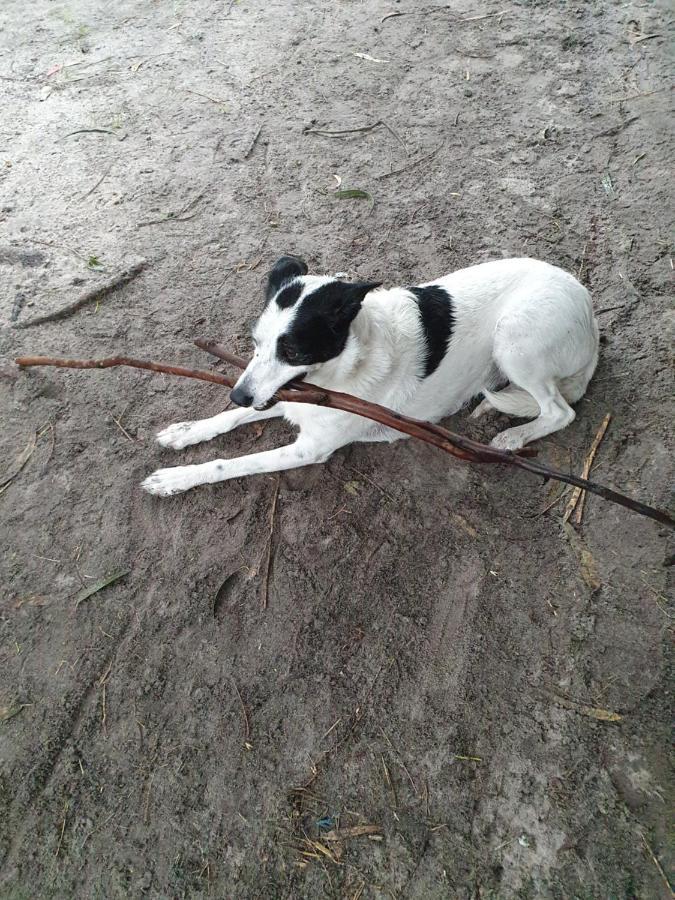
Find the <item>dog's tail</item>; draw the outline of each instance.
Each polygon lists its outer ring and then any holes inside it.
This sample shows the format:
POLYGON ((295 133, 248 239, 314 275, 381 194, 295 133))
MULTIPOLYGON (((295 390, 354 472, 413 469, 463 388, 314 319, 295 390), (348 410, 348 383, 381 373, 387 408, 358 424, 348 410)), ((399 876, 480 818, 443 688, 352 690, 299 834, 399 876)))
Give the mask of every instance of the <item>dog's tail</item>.
POLYGON ((513 385, 509 385, 497 393, 487 390, 481 391, 489 404, 497 410, 508 415, 526 418, 533 418, 539 415, 540 409, 535 399, 526 391, 513 385))

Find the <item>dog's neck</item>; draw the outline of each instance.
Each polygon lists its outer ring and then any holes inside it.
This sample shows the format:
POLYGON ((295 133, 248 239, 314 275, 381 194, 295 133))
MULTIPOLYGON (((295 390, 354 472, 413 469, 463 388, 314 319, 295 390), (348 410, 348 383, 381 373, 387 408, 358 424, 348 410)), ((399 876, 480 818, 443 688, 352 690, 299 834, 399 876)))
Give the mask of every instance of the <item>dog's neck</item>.
POLYGON ((320 386, 340 390, 349 391, 352 386, 357 385, 363 390, 367 385, 376 383, 387 377, 394 363, 393 356, 383 351, 387 335, 391 327, 391 318, 385 314, 382 301, 385 294, 390 292, 380 290, 369 295, 364 302, 360 311, 352 323, 348 339, 344 349, 340 355, 324 364, 308 379, 320 386), (378 344, 379 352, 374 353, 373 348, 376 332, 379 339, 378 344))

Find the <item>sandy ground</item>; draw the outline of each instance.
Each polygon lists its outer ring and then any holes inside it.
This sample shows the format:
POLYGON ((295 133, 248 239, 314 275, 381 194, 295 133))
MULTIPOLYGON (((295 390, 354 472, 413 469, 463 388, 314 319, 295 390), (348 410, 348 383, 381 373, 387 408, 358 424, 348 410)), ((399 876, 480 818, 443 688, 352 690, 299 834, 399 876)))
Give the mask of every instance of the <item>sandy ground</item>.
MULTIPOLYGON (((669 546, 660 526, 591 497, 574 533, 563 530, 561 489, 523 474, 462 465, 413 442, 349 448, 318 468, 208 487, 165 501, 142 494, 138 483, 156 467, 271 447, 289 438, 283 423, 251 428, 177 455, 154 444, 154 431, 170 422, 216 413, 226 402, 219 388, 126 370, 104 373, 18 372, 10 360, 21 351, 92 357, 116 351, 191 365, 210 364, 190 341, 210 335, 246 351, 248 326, 261 307, 263 273, 284 251, 301 254, 316 272, 343 271, 389 284, 418 282, 488 258, 528 254, 577 272, 593 293, 603 335, 601 364, 571 428, 540 444, 540 458, 579 472, 605 413, 613 415, 593 475, 662 507, 669 501, 670 323, 668 15, 666 3, 454 2, 449 7, 388 0, 65 2, 5 0, 0 11, 0 366, 2 480, 2 585, 0 671, 0 893, 3 898, 81 897, 364 898, 667 898, 666 804, 669 796, 667 671, 669 546), (142 269, 126 284, 62 318, 37 324, 138 263, 142 269), (336 199, 336 178, 373 199, 336 199), (78 604, 84 590, 120 571, 128 573, 78 604), (325 835, 360 825, 378 826, 374 835, 325 835), (309 132, 374 126, 345 137, 309 132)), ((505 423, 470 424, 462 413, 452 427, 486 439, 505 423)))

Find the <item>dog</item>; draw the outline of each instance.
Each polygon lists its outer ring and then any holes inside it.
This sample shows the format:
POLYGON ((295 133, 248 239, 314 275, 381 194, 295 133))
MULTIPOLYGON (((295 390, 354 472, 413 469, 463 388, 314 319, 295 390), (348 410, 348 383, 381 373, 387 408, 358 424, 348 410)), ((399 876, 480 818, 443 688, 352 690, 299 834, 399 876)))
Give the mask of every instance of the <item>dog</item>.
POLYGON ((531 420, 499 432, 491 445, 513 451, 568 426, 576 417, 571 405, 583 396, 598 361, 599 334, 588 291, 571 274, 544 262, 526 258, 497 260, 469 267, 417 287, 382 289, 379 282, 348 282, 336 277, 310 276, 303 260, 287 255, 277 261, 268 276, 265 307, 253 329, 254 355, 229 395, 237 407, 208 419, 171 425, 156 436, 162 447, 179 449, 208 440, 242 425, 281 416, 300 429, 294 444, 237 458, 157 470, 141 486, 153 495, 169 496, 203 484, 324 462, 338 449, 353 442, 394 441, 406 435, 352 414, 293 402, 272 402, 275 392, 292 380, 305 377, 318 386, 351 394, 432 423, 456 412, 480 394, 483 398, 472 414, 475 418, 494 411, 531 420))

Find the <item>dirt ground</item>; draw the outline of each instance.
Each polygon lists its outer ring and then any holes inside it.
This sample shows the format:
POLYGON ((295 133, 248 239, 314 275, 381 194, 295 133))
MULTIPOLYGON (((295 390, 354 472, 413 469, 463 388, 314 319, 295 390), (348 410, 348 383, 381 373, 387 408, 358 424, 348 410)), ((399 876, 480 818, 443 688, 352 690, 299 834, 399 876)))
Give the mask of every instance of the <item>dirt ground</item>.
MULTIPOLYGON (((214 336, 244 351, 248 327, 261 307, 264 272, 282 252, 300 253, 315 272, 343 271, 389 284, 415 284, 471 263, 513 254, 538 256, 578 274, 593 292, 603 337, 601 364, 571 428, 540 444, 540 458, 579 473, 604 416, 613 415, 592 475, 652 504, 667 506, 671 466, 669 171, 668 4, 458 1, 448 6, 386 0, 64 2, 5 0, 0 11, 0 363, 2 483, 2 596, 0 664, 0 895, 4 898, 645 898, 668 897, 668 582, 672 548, 659 525, 591 497, 579 527, 563 529, 561 489, 519 473, 463 465, 414 442, 350 447, 321 467, 201 488, 165 501, 141 493, 139 481, 160 466, 273 447, 290 437, 281 422, 248 429, 178 454, 157 447, 153 432, 171 422, 213 414, 226 403, 220 388, 128 370, 86 373, 16 370, 11 358, 25 351, 87 357, 118 352, 198 366, 212 363, 190 343, 195 336, 214 336), (128 282, 64 316, 69 304, 136 265, 128 282), (337 199, 337 178, 373 199, 337 199), (102 578, 128 573, 82 600, 102 578), (373 834, 331 834, 364 824, 373 834), (346 136, 311 132, 367 127, 346 136)), ((462 413, 449 424, 476 437, 490 438, 500 423, 471 424, 462 413)))

